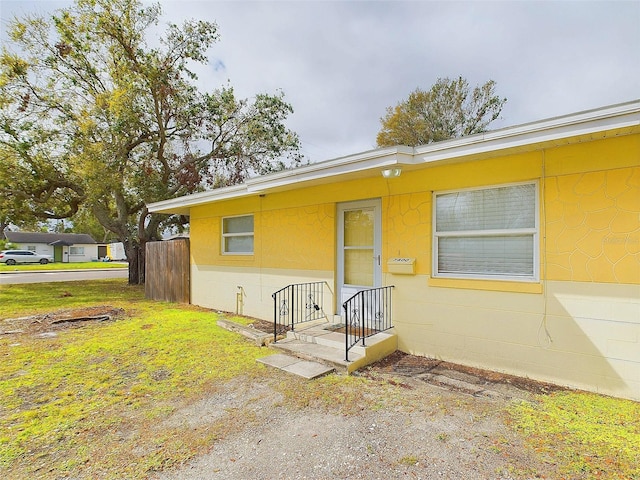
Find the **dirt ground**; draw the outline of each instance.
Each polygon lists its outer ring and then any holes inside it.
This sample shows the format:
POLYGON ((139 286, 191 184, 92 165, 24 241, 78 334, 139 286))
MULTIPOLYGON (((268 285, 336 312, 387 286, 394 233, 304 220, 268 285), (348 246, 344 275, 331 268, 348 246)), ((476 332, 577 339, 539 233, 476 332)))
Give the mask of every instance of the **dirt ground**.
MULTIPOLYGON (((156 480, 219 479, 229 480, 268 479, 481 479, 558 478, 553 465, 538 458, 523 444, 524 439, 509 428, 505 409, 512 401, 531 401, 535 393, 546 393, 557 388, 550 385, 396 352, 382 361, 355 373, 385 385, 392 385, 399 396, 393 402, 371 408, 371 402, 362 401, 362 407, 346 413, 341 407, 313 401, 306 406, 289 405, 280 387, 294 388, 298 380, 279 370, 267 370, 264 375, 251 379, 237 378, 219 388, 212 396, 174 412, 165 421, 168 426, 197 429, 223 421, 232 425, 224 435, 212 441, 209 452, 150 477, 156 480)), ((108 306, 99 306, 7 320, 0 325, 0 334, 29 333, 36 335, 55 335, 58 329, 79 327, 87 323, 118 319, 125 312, 108 306)), ((255 322, 254 328, 271 328, 271 324, 255 322)), ((352 393, 358 406, 358 391, 352 393)))
POLYGON ((116 320, 123 317, 125 313, 123 309, 106 305, 93 307, 59 310, 53 312, 16 318, 3 319, 0 323, 0 335, 5 334, 30 334, 36 336, 54 336, 57 330, 80 327, 89 322, 98 322, 110 320, 116 320))
POLYGON ((235 424, 234 431, 213 443, 209 452, 186 463, 152 477, 156 480, 220 479, 464 479, 554 478, 553 466, 533 457, 519 436, 505 424, 504 407, 516 398, 527 400, 532 393, 509 384, 493 383, 489 394, 474 395, 424 381, 414 374, 420 367, 413 357, 400 354, 382 364, 370 368, 361 374, 402 387, 402 401, 389 408, 368 408, 346 415, 339 410, 311 405, 304 408, 289 408, 276 387, 278 382, 290 381, 285 372, 273 370, 259 380, 244 381, 237 378, 215 395, 172 415, 167 421, 192 428, 229 417, 235 424))
MULTIPOLYGON (((286 373, 272 369, 262 378, 249 381, 235 379, 219 393, 173 415, 168 421, 194 428, 228 417, 235 427, 232 433, 216 440, 209 452, 152 478, 158 480, 224 479, 229 480, 264 479, 475 479, 558 478, 553 465, 540 460, 524 444, 524 439, 509 428, 505 409, 512 401, 531 401, 535 394, 549 392, 560 388, 552 385, 397 352, 382 361, 355 374, 399 387, 402 399, 391 407, 365 408, 346 414, 339 409, 312 404, 302 408, 290 408, 276 384, 292 381, 286 373)), ((257 320, 252 327, 270 333, 272 324, 257 320)))

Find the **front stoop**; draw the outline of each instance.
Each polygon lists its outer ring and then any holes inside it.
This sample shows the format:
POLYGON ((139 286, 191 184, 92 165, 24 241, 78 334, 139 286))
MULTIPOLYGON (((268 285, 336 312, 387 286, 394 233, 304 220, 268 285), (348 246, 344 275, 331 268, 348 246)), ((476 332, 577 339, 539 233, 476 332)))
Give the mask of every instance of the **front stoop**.
POLYGON ((345 335, 326 328, 332 325, 327 322, 316 324, 306 328, 300 328, 293 332, 288 332, 286 338, 270 344, 271 347, 303 359, 322 363, 330 366, 343 373, 350 373, 358 369, 375 362, 389 355, 397 350, 397 337, 392 330, 374 335, 366 339, 366 348, 359 345, 352 347, 349 353, 349 361, 345 361, 345 335))

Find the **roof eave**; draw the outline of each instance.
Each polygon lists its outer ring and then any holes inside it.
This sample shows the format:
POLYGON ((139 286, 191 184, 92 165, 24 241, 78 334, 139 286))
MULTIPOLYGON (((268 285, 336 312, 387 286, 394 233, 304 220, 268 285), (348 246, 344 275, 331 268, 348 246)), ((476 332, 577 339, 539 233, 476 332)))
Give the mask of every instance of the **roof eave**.
POLYGON ((640 126, 640 99, 630 102, 577 113, 455 139, 430 144, 413 148, 402 146, 377 149, 254 178, 242 184, 149 204, 149 212, 189 215, 190 208, 199 205, 277 190, 290 189, 305 183, 327 181, 333 177, 345 177, 350 174, 404 165, 422 165, 465 157, 548 143, 572 137, 579 137, 614 130, 640 126))
POLYGON ((307 165, 291 170, 286 170, 250 179, 243 184, 211 190, 173 199, 147 204, 148 210, 153 213, 161 213, 189 215, 189 208, 208 203, 236 198, 251 194, 257 194, 299 184, 305 182, 313 182, 332 177, 378 168, 387 168, 391 166, 410 164, 414 161, 413 148, 404 146, 399 146, 373 150, 314 164, 307 165))
POLYGON ((516 148, 528 145, 542 144, 573 137, 578 137, 606 131, 628 128, 640 125, 640 100, 613 106, 516 126, 417 147, 414 152, 419 159, 416 164, 436 162, 454 157, 460 157, 516 148))
POLYGON ((360 172, 373 169, 381 169, 401 165, 414 164, 414 149, 405 145, 368 151, 349 156, 309 165, 291 170, 287 170, 270 175, 249 179, 246 183, 248 193, 260 193, 277 189, 290 185, 316 181, 332 177, 360 172))
POLYGON ((246 184, 241 184, 197 193, 182 197, 151 203, 147 205, 149 212, 154 213, 159 213, 185 215, 189 215, 189 211, 191 207, 205 204, 213 201, 217 201, 235 198, 245 195, 247 192, 246 184))

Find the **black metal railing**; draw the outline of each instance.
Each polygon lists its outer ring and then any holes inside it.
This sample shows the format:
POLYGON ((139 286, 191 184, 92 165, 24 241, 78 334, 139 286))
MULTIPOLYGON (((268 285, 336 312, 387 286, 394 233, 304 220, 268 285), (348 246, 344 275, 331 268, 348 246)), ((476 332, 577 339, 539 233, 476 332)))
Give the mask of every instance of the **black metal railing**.
POLYGON ((363 290, 357 293, 343 303, 343 307, 345 314, 345 343, 346 348, 345 355, 345 360, 349 361, 348 355, 350 349, 360 342, 362 346, 366 346, 365 341, 366 338, 389 329, 393 327, 392 320, 392 307, 391 303, 393 286, 387 286, 378 288, 363 290))
POLYGON ((288 330, 294 330, 296 324, 302 323, 327 317, 323 309, 324 301, 324 288, 327 282, 313 282, 311 283, 292 284, 285 287, 272 294, 274 302, 274 342, 277 341, 277 336, 282 333, 288 330))

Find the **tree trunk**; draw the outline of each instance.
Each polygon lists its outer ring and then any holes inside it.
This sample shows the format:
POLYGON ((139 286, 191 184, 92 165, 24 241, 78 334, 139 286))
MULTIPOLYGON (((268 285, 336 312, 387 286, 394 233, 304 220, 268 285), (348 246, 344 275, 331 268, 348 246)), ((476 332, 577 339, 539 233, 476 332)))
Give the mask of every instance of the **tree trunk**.
POLYGON ((147 243, 146 239, 140 239, 140 246, 138 249, 138 284, 144 284, 146 279, 146 243, 147 243))
POLYGON ((145 284, 145 273, 146 257, 145 253, 146 247, 146 239, 140 239, 140 245, 134 244, 130 241, 123 242, 124 247, 129 266, 128 269, 128 282, 130 285, 145 284))
POLYGON ((123 242, 124 247, 126 256, 128 261, 128 283, 131 285, 135 285, 140 284, 139 267, 139 246, 131 243, 133 242, 129 241, 123 242))

